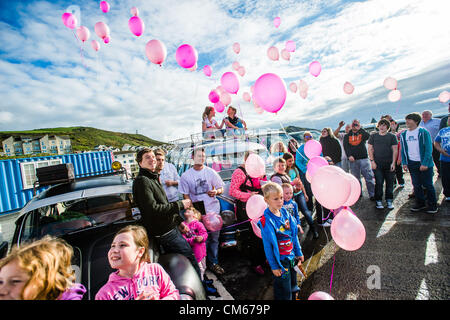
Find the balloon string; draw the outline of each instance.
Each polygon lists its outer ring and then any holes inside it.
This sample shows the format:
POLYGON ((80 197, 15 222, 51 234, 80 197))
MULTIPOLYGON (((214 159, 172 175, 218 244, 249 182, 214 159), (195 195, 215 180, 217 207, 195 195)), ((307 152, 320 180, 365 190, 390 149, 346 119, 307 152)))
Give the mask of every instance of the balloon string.
POLYGON ((332 271, 330 281, 330 288, 329 290, 331 296, 332 285, 333 281, 334 270, 335 262, 335 254, 334 252, 333 260, 332 271))

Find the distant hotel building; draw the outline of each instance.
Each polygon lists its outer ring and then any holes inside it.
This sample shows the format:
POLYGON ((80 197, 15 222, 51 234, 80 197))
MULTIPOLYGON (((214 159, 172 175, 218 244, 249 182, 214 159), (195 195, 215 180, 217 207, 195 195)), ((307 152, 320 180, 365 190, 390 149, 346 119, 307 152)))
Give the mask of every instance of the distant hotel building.
POLYGON ((54 155, 59 155, 72 153, 72 149, 70 137, 68 136, 45 135, 40 137, 24 136, 16 137, 12 136, 2 141, 3 152, 5 156, 17 156, 37 154, 44 153, 54 155))

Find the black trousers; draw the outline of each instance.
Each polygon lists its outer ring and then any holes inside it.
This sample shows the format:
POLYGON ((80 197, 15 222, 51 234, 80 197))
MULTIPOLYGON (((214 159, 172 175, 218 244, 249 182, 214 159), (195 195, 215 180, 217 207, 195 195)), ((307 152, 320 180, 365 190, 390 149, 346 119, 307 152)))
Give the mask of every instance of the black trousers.
POLYGON ((181 234, 178 228, 174 228, 168 233, 163 236, 156 238, 158 243, 161 245, 164 252, 168 254, 171 253, 176 253, 181 254, 188 258, 191 263, 198 274, 201 278, 201 272, 197 261, 191 247, 181 234))

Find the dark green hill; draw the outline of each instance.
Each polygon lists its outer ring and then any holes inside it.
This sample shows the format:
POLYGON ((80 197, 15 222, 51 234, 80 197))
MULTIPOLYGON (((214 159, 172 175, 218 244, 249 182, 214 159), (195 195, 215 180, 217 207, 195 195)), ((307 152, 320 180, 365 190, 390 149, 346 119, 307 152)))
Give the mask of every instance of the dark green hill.
POLYGON ((0 132, 0 140, 3 140, 11 136, 27 136, 36 137, 46 135, 64 135, 70 137, 73 151, 78 151, 93 150, 96 145, 103 145, 115 147, 121 149, 124 144, 128 144, 132 146, 155 146, 163 144, 163 142, 157 141, 140 134, 133 134, 116 132, 103 130, 90 127, 60 127, 58 128, 46 128, 24 131, 6 131, 0 132))

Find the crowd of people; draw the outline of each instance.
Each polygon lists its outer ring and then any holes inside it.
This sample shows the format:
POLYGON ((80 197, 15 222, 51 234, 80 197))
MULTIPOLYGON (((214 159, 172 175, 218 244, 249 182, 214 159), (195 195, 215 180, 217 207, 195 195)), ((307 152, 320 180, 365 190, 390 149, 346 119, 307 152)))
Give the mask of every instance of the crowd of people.
MULTIPOLYGON (((151 262, 148 254, 149 238, 155 241, 163 253, 178 253, 187 257, 198 274, 208 294, 215 294, 215 289, 205 274, 206 268, 219 276, 226 272, 219 263, 219 230, 207 230, 201 219, 206 213, 220 215, 220 203, 217 196, 224 192, 224 183, 217 171, 205 165, 205 151, 201 146, 193 149, 193 166, 180 176, 173 165, 165 161, 165 151, 146 148, 139 150, 136 160, 141 170, 133 183, 133 198, 142 215, 141 225, 126 226, 116 234, 108 254, 109 264, 118 271, 111 274, 107 282, 96 294, 95 299, 179 299, 180 295, 169 276, 158 263, 151 262)), ((302 143, 292 138, 286 147, 282 142, 273 143, 272 148, 274 174, 270 176, 250 177, 244 165, 250 153, 246 152, 243 161, 232 174, 228 194, 236 199, 236 221, 246 226, 250 232, 244 233, 240 237, 254 272, 264 274, 264 263, 268 264, 273 274, 275 299, 295 299, 298 289, 295 269, 304 261, 299 236, 304 233, 299 212, 304 216, 314 239, 319 238, 317 226, 330 227, 333 218, 329 210, 315 200, 307 176, 308 158, 305 153, 305 144, 314 138, 310 131, 304 131, 302 143), (268 207, 257 224, 260 230, 260 238, 256 233, 246 211, 246 203, 253 195, 262 195, 268 207), (315 209, 316 221, 312 220, 315 209)), ((348 124, 341 120, 335 130, 323 128, 319 141, 322 147, 322 156, 332 165, 338 166, 354 175, 362 186, 361 175, 364 179, 368 195, 378 209, 384 209, 383 194, 388 210, 394 209, 393 196, 394 186, 405 187, 404 171, 410 172, 415 202, 410 211, 424 211, 430 214, 438 213, 437 196, 433 183, 434 165, 441 179, 446 202, 450 200, 450 122, 447 117, 441 120, 433 119, 431 111, 427 110, 421 113, 411 113, 405 116, 406 129, 400 130, 397 122, 388 115, 382 116, 373 132, 367 132, 356 118, 348 124)), ((64 240, 48 237, 13 250, 8 256, 0 261, 0 299, 81 299, 86 290, 83 285, 75 283, 70 263, 73 250, 64 240)), ((218 125, 214 118, 214 108, 206 107, 203 119, 203 133, 217 132, 225 123, 227 130, 246 129, 246 123, 236 117, 236 109, 228 107, 228 118, 218 125)))

